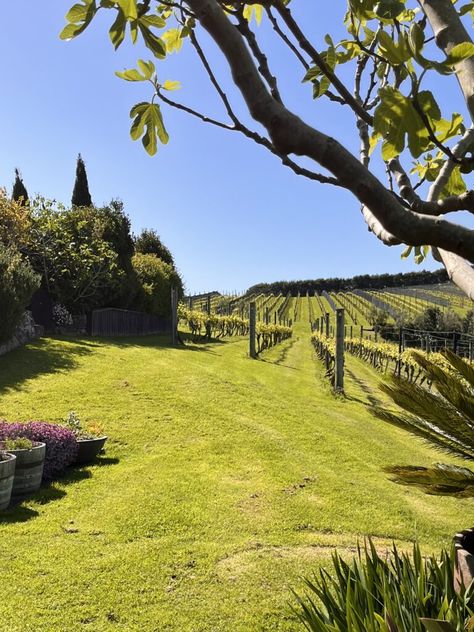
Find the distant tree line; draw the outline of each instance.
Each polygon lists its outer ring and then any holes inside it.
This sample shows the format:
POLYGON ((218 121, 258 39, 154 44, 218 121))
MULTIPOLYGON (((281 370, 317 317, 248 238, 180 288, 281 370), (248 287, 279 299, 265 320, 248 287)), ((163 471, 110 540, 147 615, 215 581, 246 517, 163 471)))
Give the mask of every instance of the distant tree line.
POLYGON ((448 281, 448 277, 445 268, 432 272, 425 270, 405 273, 370 275, 358 275, 351 278, 334 278, 309 280, 279 281, 271 283, 262 283, 254 285, 247 290, 247 295, 254 293, 277 294, 281 293, 285 295, 289 293, 293 296, 309 294, 313 296, 315 292, 329 291, 349 291, 353 289, 382 289, 388 287, 395 287, 421 285, 444 283, 448 281))

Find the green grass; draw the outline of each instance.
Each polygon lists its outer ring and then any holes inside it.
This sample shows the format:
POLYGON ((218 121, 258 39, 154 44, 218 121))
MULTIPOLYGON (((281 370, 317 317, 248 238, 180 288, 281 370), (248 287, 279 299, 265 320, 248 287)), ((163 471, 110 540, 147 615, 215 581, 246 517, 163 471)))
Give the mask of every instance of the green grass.
POLYGON ((381 467, 391 464, 429 464, 440 458, 438 453, 408 435, 370 417, 364 403, 375 388, 377 375, 350 359, 346 399, 334 399, 312 354, 305 306, 293 339, 270 351, 258 362, 246 358, 247 342, 243 340, 173 349, 161 338, 114 340, 43 339, 0 359, 0 416, 12 420, 43 419, 56 421, 75 409, 84 420, 99 421, 109 436, 107 456, 92 467, 74 470, 63 480, 3 514, 0 523, 2 558, 2 597, 0 601, 0 629, 15 632, 135 631, 226 632, 288 631, 301 629, 289 609, 290 587, 301 588, 300 577, 327 562, 334 547, 350 554, 358 539, 369 533, 381 548, 394 538, 403 546, 416 537, 429 552, 449 544, 452 535, 466 524, 470 501, 433 497, 389 482, 381 467))

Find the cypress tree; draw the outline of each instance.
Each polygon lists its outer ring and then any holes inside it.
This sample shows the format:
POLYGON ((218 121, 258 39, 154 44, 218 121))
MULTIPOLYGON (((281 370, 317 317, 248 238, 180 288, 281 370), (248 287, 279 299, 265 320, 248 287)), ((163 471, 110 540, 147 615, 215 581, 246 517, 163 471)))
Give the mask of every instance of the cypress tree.
POLYGON ((89 191, 87 175, 84 162, 80 153, 77 158, 76 177, 71 202, 73 206, 83 207, 92 206, 92 199, 89 191))
POLYGON ((29 200, 28 193, 22 179, 21 174, 17 167, 15 170, 15 179, 12 192, 12 200, 17 201, 25 205, 29 200))

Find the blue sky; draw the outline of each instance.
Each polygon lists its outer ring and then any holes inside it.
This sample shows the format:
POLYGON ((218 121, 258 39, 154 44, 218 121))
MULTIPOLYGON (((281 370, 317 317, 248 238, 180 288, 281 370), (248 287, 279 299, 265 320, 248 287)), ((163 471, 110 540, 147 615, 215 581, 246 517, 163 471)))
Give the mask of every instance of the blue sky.
MULTIPOLYGON (((189 292, 211 290, 238 291, 260 281, 416 270, 415 264, 400 259, 400 248, 385 248, 367 230, 353 197, 344 191, 310 182, 285 169, 273 156, 240 136, 205 125, 179 112, 167 109, 163 112, 171 141, 151 159, 129 136, 129 110, 133 104, 149 98, 148 88, 118 80, 113 71, 133 67, 137 58, 150 58, 142 48, 126 46, 115 54, 106 34, 111 21, 108 12, 74 42, 64 43, 57 38, 72 0, 48 2, 18 0, 3 7, 4 32, 0 41, 0 56, 3 68, 3 88, 0 103, 1 146, 0 153, 0 183, 11 189, 14 167, 20 167, 28 190, 69 204, 73 185, 77 153, 81 152, 86 164, 92 197, 97 205, 116 197, 123 199, 135 233, 146 226, 156 229, 175 256, 189 292)), ((275 67, 280 68, 282 92, 289 105, 311 122, 358 150, 350 111, 325 101, 312 102, 309 89, 300 85, 301 73, 283 49, 275 48, 275 67)), ((163 62, 157 62, 160 79, 179 79, 184 87, 172 96, 216 116, 222 111, 190 49, 163 62)), ((335 25, 344 5, 341 1, 307 24, 311 24, 315 41, 322 46, 325 32, 337 33, 335 25)), ((226 84, 225 68, 211 44, 209 54, 229 94, 233 95, 232 85, 226 84)), ((295 6, 306 7, 305 0, 295 0, 295 6)), ((263 28, 264 42, 271 37, 263 28)), ((429 263, 423 267, 436 268, 436 264, 429 263)))

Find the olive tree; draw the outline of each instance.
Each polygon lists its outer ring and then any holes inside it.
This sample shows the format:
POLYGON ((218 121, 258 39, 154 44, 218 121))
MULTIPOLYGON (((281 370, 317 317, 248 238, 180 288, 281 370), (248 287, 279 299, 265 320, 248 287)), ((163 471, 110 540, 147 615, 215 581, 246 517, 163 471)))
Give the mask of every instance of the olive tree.
MULTIPOLYGON (((324 47, 318 47, 307 34, 309 24, 297 16, 303 0, 263 0, 255 5, 236 0, 84 0, 70 8, 61 38, 70 40, 85 30, 99 11, 111 12, 110 40, 117 49, 128 35, 134 43, 140 40, 155 59, 164 60, 187 42, 194 49, 207 74, 210 87, 216 91, 222 103, 222 119, 215 118, 176 99, 169 92, 179 87, 178 80, 162 80, 164 73, 152 60, 139 59, 136 68, 116 73, 125 80, 144 83, 144 98, 131 109, 131 138, 141 139, 148 153, 155 154, 159 143, 169 142, 161 106, 173 107, 225 130, 240 133, 275 155, 286 167, 311 180, 349 190, 359 200, 363 218, 374 235, 386 245, 406 244, 405 257, 412 253, 418 263, 430 252, 444 265, 450 277, 470 298, 474 298, 474 231, 458 220, 444 218, 463 211, 474 214, 474 191, 469 189, 466 176, 474 169, 474 131, 471 126, 474 110, 474 46, 470 34, 474 3, 454 0, 347 0, 343 39, 326 34, 324 47), (260 21, 267 20, 276 40, 287 48, 295 63, 294 82, 306 81, 314 99, 330 99, 336 108, 350 108, 354 118, 354 132, 360 141, 360 155, 353 155, 343 143, 304 120, 288 107, 278 68, 280 48, 261 37, 260 21), (211 59, 202 38, 210 38, 216 44, 256 126, 251 129, 239 105, 237 94, 227 95, 215 73, 215 59, 211 59), (429 89, 436 75, 437 90, 451 90, 451 75, 456 77, 459 90, 459 112, 441 113, 438 96, 429 89), (386 176, 380 177, 380 164, 385 166, 386 176)), ((314 1, 312 10, 315 24, 325 3, 314 1)), ((335 118, 334 137, 339 128, 335 118)))

